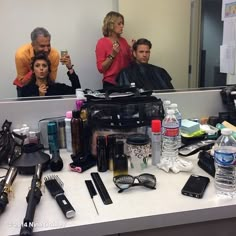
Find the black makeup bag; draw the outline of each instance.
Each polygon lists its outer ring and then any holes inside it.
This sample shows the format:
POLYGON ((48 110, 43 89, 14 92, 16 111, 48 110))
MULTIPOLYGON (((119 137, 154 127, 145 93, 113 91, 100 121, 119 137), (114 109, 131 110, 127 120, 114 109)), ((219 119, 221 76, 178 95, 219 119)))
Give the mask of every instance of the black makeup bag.
POLYGON ((152 95, 152 91, 148 91, 142 92, 135 88, 116 88, 110 90, 110 89, 105 92, 104 96, 97 97, 91 96, 87 96, 88 124, 89 122, 90 127, 97 128, 121 129, 130 128, 135 128, 145 126, 150 126, 153 119, 158 119, 162 120, 164 117, 164 112, 162 100, 152 95))

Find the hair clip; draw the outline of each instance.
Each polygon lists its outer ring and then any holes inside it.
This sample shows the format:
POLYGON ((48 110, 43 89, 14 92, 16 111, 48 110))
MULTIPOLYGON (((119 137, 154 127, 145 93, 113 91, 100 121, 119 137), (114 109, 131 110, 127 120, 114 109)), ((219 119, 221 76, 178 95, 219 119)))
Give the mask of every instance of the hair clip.
POLYGON ((71 171, 77 172, 80 173, 82 172, 82 168, 78 166, 76 166, 72 163, 70 163, 69 166, 71 171))

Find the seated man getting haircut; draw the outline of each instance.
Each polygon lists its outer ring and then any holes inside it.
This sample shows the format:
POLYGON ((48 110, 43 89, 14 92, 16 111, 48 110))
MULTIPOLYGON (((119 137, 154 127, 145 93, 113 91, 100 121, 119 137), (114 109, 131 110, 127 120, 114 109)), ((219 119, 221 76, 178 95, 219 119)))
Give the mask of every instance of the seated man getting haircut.
POLYGON ((134 62, 133 62, 119 73, 116 79, 118 86, 130 86, 130 83, 135 83, 137 88, 141 88, 145 90, 153 90, 170 89, 174 88, 171 82, 172 79, 166 70, 162 68, 148 63, 150 55, 150 50, 152 46, 151 42, 147 39, 141 38, 136 41, 133 45, 133 50, 134 62))

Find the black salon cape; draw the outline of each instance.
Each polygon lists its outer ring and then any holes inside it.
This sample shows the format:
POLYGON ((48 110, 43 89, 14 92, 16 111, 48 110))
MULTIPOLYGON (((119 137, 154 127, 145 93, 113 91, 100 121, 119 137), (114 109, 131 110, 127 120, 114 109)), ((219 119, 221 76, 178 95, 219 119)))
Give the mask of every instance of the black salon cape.
MULTIPOLYGON (((76 89, 81 87, 78 75, 74 72, 71 74, 68 72, 67 74, 71 83, 72 86, 67 85, 63 83, 58 83, 56 82, 48 85, 47 94, 46 92, 45 96, 64 95, 68 95, 75 94, 76 89)), ((22 97, 28 97, 35 96, 39 96, 39 88, 36 84, 34 79, 30 83, 23 87, 22 88, 22 97)))
POLYGON ((141 88, 145 90, 157 90, 168 89, 172 89, 174 88, 171 82, 172 79, 166 70, 160 67, 152 65, 153 64, 138 64, 133 62, 131 65, 121 71, 118 75, 116 79, 118 86, 130 86, 130 83, 134 82, 137 88, 141 88))

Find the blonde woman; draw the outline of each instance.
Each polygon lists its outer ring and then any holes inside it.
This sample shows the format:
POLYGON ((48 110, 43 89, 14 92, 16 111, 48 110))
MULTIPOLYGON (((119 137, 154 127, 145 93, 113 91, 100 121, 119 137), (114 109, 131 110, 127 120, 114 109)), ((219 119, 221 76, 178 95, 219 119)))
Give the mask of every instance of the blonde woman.
POLYGON ((98 40, 96 47, 96 60, 98 71, 103 74, 103 88, 106 89, 117 85, 116 81, 116 77, 120 71, 122 69, 126 67, 130 64, 132 56, 131 55, 131 49, 127 42, 125 38, 121 37, 122 32, 123 34, 124 22, 124 16, 117 12, 111 11, 104 18, 102 30, 104 37, 98 40))

